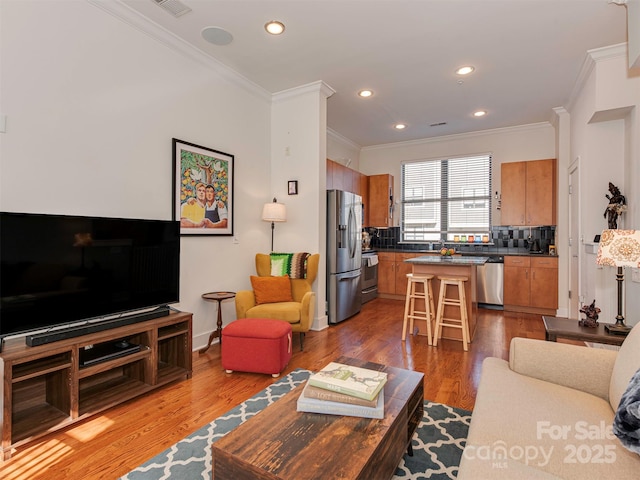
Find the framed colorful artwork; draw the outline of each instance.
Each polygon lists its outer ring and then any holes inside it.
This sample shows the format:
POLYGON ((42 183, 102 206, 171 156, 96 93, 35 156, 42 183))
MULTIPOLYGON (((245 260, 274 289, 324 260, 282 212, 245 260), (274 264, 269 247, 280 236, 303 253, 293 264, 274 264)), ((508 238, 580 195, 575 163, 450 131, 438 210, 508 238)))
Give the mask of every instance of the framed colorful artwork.
POLYGON ((233 214, 234 156, 229 154, 173 138, 173 218, 180 221, 181 235, 233 235, 233 214))

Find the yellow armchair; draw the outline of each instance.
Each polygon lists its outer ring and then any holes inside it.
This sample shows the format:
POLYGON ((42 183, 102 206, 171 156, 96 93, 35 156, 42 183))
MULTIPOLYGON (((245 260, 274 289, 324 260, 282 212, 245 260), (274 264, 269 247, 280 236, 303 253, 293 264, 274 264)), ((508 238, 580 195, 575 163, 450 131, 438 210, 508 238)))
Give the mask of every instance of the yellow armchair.
MULTIPOLYGON (((290 323, 293 331, 300 333, 300 346, 302 351, 305 333, 310 329, 314 314, 315 304, 315 294, 312 290, 312 285, 317 276, 320 254, 313 254, 307 258, 307 274, 305 279, 291 279, 292 297, 294 302, 285 302, 256 304, 255 296, 253 290, 246 290, 237 292, 235 297, 236 313, 237 318, 264 318, 284 320, 290 323)), ((271 270, 270 255, 257 253, 255 259, 257 276, 264 277, 271 276, 271 270)))

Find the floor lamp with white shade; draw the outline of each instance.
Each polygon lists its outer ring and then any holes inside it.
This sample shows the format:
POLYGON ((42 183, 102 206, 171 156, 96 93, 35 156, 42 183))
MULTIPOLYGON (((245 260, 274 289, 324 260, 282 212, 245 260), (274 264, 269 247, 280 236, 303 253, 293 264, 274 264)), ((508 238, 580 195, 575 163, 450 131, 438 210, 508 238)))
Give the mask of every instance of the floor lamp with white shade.
POLYGON ((271 222, 271 252, 275 251, 274 250, 274 231, 276 222, 286 222, 286 207, 283 203, 278 203, 276 198, 274 197, 272 202, 266 203, 264 204, 262 214, 262 220, 267 222, 271 222))

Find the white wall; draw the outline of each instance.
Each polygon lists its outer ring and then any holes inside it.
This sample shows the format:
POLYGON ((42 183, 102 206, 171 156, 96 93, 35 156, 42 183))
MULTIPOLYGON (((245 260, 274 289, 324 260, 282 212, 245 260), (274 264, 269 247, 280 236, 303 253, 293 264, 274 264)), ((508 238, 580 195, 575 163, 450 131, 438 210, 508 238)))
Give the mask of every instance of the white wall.
MULTIPOLYGON (((618 228, 640 228, 640 69, 629 70, 626 45, 617 45, 588 52, 582 83, 578 85, 575 99, 568 109, 571 116, 571 154, 573 158, 580 157, 580 169, 581 235, 587 243, 608 226, 603 214, 608 203, 604 195, 608 193, 608 182, 613 182, 627 199, 628 209, 618 221, 618 228)), ((617 312, 617 288, 614 269, 597 267, 594 254, 583 254, 581 258, 581 294, 587 304, 595 298, 602 311, 600 315, 601 322, 612 323, 617 312)), ((635 324, 640 320, 637 313, 640 309, 640 284, 631 281, 631 273, 628 269, 625 276, 626 320, 627 324, 635 324)))
MULTIPOLYGON (((13 211, 170 219, 172 214, 172 166, 171 141, 174 137, 235 155, 235 234, 240 242, 234 245, 232 237, 182 237, 180 309, 194 313, 194 348, 205 343, 214 325, 216 306, 199 298, 202 293, 217 290, 237 290, 250 287, 248 275, 254 271, 254 253, 269 250, 270 226, 260 220, 262 204, 272 193, 269 183, 270 141, 270 96, 211 64, 183 54, 151 37, 159 32, 141 31, 85 1, 63 2, 0 2, 0 113, 7 116, 6 133, 0 133, 0 210, 13 211)), ((234 302, 223 302, 225 324, 235 318, 234 302)))
POLYGON ((280 201, 287 205, 287 223, 277 224, 277 238, 274 247, 276 251, 308 252, 321 254, 318 276, 313 288, 316 293, 316 310, 312 329, 319 330, 329 326, 325 312, 326 286, 326 165, 327 150, 326 99, 335 91, 321 81, 310 84, 275 94, 272 112, 272 158, 271 189, 280 201), (287 184, 289 180, 298 180, 299 195, 287 195, 287 184))
POLYGON ((337 162, 354 170, 359 170, 360 166, 360 153, 361 147, 357 144, 336 132, 328 128, 327 133, 327 158, 337 162))

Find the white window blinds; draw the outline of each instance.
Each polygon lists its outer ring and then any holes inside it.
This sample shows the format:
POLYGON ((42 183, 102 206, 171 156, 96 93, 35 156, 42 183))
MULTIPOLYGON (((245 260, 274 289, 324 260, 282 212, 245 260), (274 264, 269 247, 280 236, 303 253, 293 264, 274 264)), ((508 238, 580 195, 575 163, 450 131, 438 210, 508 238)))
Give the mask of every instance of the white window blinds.
POLYGON ((491 155, 434 160, 407 162, 402 164, 402 212, 401 225, 402 241, 416 242, 425 241, 452 241, 455 234, 467 234, 488 233, 491 221, 491 155))

